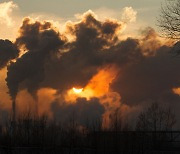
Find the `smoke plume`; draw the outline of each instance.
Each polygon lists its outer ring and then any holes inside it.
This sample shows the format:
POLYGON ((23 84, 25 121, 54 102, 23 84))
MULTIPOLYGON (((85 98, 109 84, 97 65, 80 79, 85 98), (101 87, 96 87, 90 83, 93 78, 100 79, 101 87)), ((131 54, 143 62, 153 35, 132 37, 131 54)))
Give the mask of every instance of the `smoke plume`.
POLYGON ((38 22, 31 23, 31 19, 27 18, 23 20, 23 24, 19 31, 20 31, 20 35, 16 40, 15 44, 16 43, 19 48, 25 48, 26 52, 25 54, 19 58, 18 58, 16 62, 12 62, 8 67, 8 71, 6 80, 9 91, 12 98, 15 99, 21 84, 23 83, 22 88, 28 89, 28 91, 32 94, 36 93, 36 91, 38 88, 39 84, 44 78, 44 74, 45 64, 50 58, 52 56, 59 52, 60 47, 64 44, 64 42, 61 38, 59 33, 54 30, 51 26, 51 23, 47 22, 42 23, 38 22))
POLYGON ((11 41, 7 40, 0 40, 0 69, 1 69, 7 65, 10 60, 17 58, 19 54, 19 50, 17 48, 11 41))
MULTIPOLYGON (((33 97, 37 96, 37 91, 43 88, 50 88, 56 91, 53 101, 50 108, 54 117, 67 121, 68 114, 77 111, 78 122, 82 124, 85 120, 83 116, 87 113, 93 119, 106 117, 106 119, 110 118, 117 110, 127 116, 124 112, 130 114, 136 110, 139 110, 139 106, 146 106, 149 102, 156 101, 164 102, 175 107, 178 107, 179 96, 172 89, 180 87, 179 79, 180 75, 178 69, 180 66, 180 62, 178 58, 173 58, 172 52, 174 48, 163 42, 158 36, 154 29, 148 27, 141 33, 141 37, 137 38, 133 38, 121 39, 121 31, 124 27, 122 21, 111 19, 100 21, 91 11, 84 14, 79 22, 67 22, 65 26, 65 31, 60 33, 58 29, 53 26, 54 23, 34 21, 26 17, 19 31, 19 36, 14 43, 19 48, 10 52, 14 46, 8 48, 6 55, 8 58, 1 60, 3 62, 2 66, 5 66, 9 60, 15 58, 18 54, 8 55, 11 53, 19 53, 15 51, 24 50, 23 56, 17 58, 15 62, 11 62, 8 66, 8 71, 6 80, 10 95, 14 101, 18 93, 23 90, 27 90, 33 97), (72 87, 83 89, 81 93, 74 93, 72 87)), ((135 15, 135 13, 128 10, 135 15)))

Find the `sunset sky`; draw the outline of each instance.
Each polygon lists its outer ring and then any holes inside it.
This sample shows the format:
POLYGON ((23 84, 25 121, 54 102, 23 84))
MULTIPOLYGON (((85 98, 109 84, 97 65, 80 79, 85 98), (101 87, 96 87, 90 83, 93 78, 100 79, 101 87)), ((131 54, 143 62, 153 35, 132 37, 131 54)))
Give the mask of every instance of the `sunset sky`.
MULTIPOLYGON (((6 30, 0 30, 0 36, 4 38, 8 37, 12 39, 15 37, 18 27, 21 23, 23 17, 30 16, 34 18, 39 18, 49 20, 53 20, 57 22, 65 22, 68 20, 75 20, 75 16, 78 14, 81 14, 89 10, 91 10, 101 17, 105 18, 106 17, 111 17, 120 20, 122 14, 123 8, 128 7, 132 7, 133 10, 137 12, 136 17, 136 22, 128 29, 132 32, 137 33, 141 29, 146 26, 150 26, 156 29, 156 19, 159 13, 161 5, 165 1, 161 0, 97 0, 99 1, 93 0, 50 0, 52 1, 46 0, 14 0, 12 4, 8 6, 6 10, 10 19, 13 24, 13 27, 8 24, 3 22, 3 18, 0 14, 0 23, 1 27, 5 27, 6 30)), ((1 0, 0 10, 2 10, 5 5, 3 2, 11 2, 6 0, 1 0)))
POLYGON ((138 15, 140 20, 145 20, 146 23, 147 21, 151 24, 154 24, 157 13, 163 1, 161 0, 97 0, 67 0, 69 1, 63 0, 50 0, 52 1, 46 0, 25 0, 27 1, 21 0, 14 0, 14 2, 18 5, 20 10, 23 15, 28 15, 32 13, 42 13, 53 14, 58 17, 67 18, 72 18, 74 14, 81 13, 82 13, 90 9, 94 10, 98 10, 105 9, 113 11, 119 14, 120 16, 120 11, 125 7, 130 6, 134 8, 134 9, 138 11, 139 15, 138 15))
POLYGON ((177 57, 173 57, 173 53, 175 49, 179 49, 179 43, 176 44, 171 40, 160 37, 159 29, 157 27, 157 19, 161 6, 166 1, 162 0, 56 0, 16 0, 12 1, 0 1, 0 90, 0 114, 17 109, 17 114, 30 110, 41 115, 47 113, 50 118, 54 118, 66 122, 73 111, 77 112, 77 119, 80 125, 83 125, 86 115, 93 119, 101 119, 103 127, 108 127, 111 121, 112 115, 118 111, 125 120, 133 120, 139 113, 153 102, 157 102, 165 106, 171 106, 179 115, 180 99, 180 72, 178 71, 180 66, 180 61, 177 57))

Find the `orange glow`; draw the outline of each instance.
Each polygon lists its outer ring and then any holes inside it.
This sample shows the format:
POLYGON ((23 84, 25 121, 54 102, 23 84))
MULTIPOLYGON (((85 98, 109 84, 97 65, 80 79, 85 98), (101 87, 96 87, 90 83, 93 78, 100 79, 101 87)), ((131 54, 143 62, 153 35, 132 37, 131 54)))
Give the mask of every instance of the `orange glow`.
POLYGON ((114 67, 116 66, 108 66, 102 69, 100 69, 100 70, 90 81, 85 88, 85 91, 93 91, 91 96, 88 97, 99 97, 104 95, 108 92, 109 92, 110 88, 109 90, 110 85, 115 78, 118 72, 116 68, 114 67))
POLYGON ((49 118, 52 118, 51 108, 51 104, 55 99, 55 95, 57 91, 55 89, 49 88, 40 88, 42 89, 38 90, 37 94, 38 96, 38 100, 37 104, 38 103, 37 105, 39 106, 38 109, 39 115, 47 114, 49 118))
POLYGON ((110 91, 109 86, 110 88, 110 85, 115 78, 118 72, 118 71, 115 66, 110 65, 112 66, 107 66, 100 69, 98 73, 92 77, 92 78, 84 88, 79 89, 73 88, 67 91, 66 95, 65 96, 65 100, 68 101, 73 102, 79 97, 84 97, 88 99, 88 100, 93 97, 98 97, 99 99, 102 95, 103 96, 110 91))
POLYGON ((79 89, 73 87, 74 94, 75 93, 77 93, 78 94, 82 92, 83 90, 83 88, 79 89))
POLYGON ((18 93, 16 100, 17 110, 19 114, 22 114, 30 112, 31 114, 35 115, 39 114, 39 116, 43 115, 44 114, 48 115, 48 118, 52 118, 51 107, 51 103, 56 99, 55 95, 57 91, 55 89, 49 88, 42 88, 38 90, 37 94, 37 98, 36 100, 29 94, 27 90, 23 90, 18 93))
POLYGON ((174 88, 172 89, 175 94, 180 95, 180 88, 174 88))
POLYGON ((82 92, 80 89, 77 94, 74 90, 74 88, 68 90, 64 96, 65 101, 71 103, 75 103, 77 98, 81 97, 85 97, 88 100, 94 97, 100 98, 99 99, 99 104, 100 102, 103 106, 105 110, 104 114, 102 116, 103 121, 102 123, 102 127, 104 128, 108 128, 110 125, 111 120, 111 116, 116 110, 122 108, 120 109, 125 110, 121 107, 123 106, 120 101, 121 100, 121 96, 116 92, 113 92, 110 88, 110 86, 113 81, 116 77, 120 70, 114 65, 108 65, 99 69, 97 74, 96 74, 92 77, 84 88, 82 88, 82 92))

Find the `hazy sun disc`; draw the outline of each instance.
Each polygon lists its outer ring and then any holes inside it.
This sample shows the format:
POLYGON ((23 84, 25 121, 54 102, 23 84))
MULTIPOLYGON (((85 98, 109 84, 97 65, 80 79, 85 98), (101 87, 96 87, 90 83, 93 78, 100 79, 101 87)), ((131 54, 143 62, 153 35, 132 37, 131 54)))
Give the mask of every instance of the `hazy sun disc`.
POLYGON ((77 93, 78 94, 82 92, 83 90, 83 88, 79 89, 73 88, 74 93, 77 93))

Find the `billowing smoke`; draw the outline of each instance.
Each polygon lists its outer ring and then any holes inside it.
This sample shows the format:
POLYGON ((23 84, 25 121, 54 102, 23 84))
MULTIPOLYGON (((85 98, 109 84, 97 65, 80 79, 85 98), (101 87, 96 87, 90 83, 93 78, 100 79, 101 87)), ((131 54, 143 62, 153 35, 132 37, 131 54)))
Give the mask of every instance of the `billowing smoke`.
POLYGON ((103 66, 105 63, 111 63, 111 60, 108 62, 108 54, 110 53, 107 49, 112 47, 116 44, 118 40, 117 35, 118 32, 121 28, 121 24, 117 22, 109 20, 104 22, 99 21, 91 14, 85 14, 84 18, 82 19, 80 23, 67 23, 67 30, 70 35, 76 39, 73 41, 68 43, 66 51, 69 51, 62 54, 60 59, 51 62, 47 67, 46 75, 46 79, 43 83, 47 86, 53 86, 53 88, 57 88, 61 90, 67 89, 73 86, 81 86, 81 87, 85 86, 90 79, 97 73, 97 68, 103 66))
POLYGON ((0 40, 0 69, 1 69, 7 65, 10 60, 17 58, 19 54, 19 50, 17 48, 11 41, 7 40, 0 40))
POLYGON ((133 105, 141 103, 146 103, 147 100, 157 100, 168 93, 174 95, 171 88, 180 86, 179 75, 180 77, 180 73, 178 70, 177 72, 179 65, 180 67, 180 61, 176 58, 174 58, 172 53, 168 52, 171 50, 169 48, 164 46, 164 47, 159 48, 156 52, 155 56, 148 57, 144 57, 141 61, 132 65, 130 65, 123 69, 122 68, 120 76, 113 84, 113 89, 121 94, 122 98, 122 102, 126 103, 130 105, 133 105))
POLYGON ((74 122, 75 124, 75 121, 77 125, 86 126, 92 127, 94 124, 94 127, 97 127, 97 124, 101 124, 102 120, 102 116, 105 111, 104 107, 99 101, 97 98, 93 98, 89 100, 88 100, 85 98, 78 98, 74 104, 69 104, 66 102, 62 102, 60 105, 59 102, 53 102, 51 106, 52 112, 54 117, 56 121, 59 121, 63 123, 64 125, 69 124, 67 121, 74 122))
POLYGON ((42 23, 38 22, 31 23, 31 19, 25 18, 27 19, 24 19, 22 27, 20 29, 20 35, 16 40, 15 44, 16 43, 19 48, 24 48, 25 51, 26 49, 26 53, 20 58, 15 62, 12 62, 8 67, 7 79, 6 79, 9 90, 9 93, 14 100, 16 96, 20 87, 20 84, 23 83, 22 88, 28 89, 29 93, 35 94, 40 82, 44 81, 44 75, 45 65, 51 57, 52 56, 57 54, 64 43, 64 42, 61 38, 60 34, 54 30, 51 26, 51 23, 47 22, 42 23))
POLYGON ((156 33, 152 28, 148 28, 143 31, 140 38, 128 38, 122 41, 120 33, 124 26, 122 22, 113 19, 108 19, 104 21, 99 21, 91 12, 87 12, 79 22, 67 22, 65 31, 60 33, 50 22, 42 22, 34 21, 28 18, 24 19, 23 23, 19 31, 20 33, 15 43, 18 48, 25 51, 23 55, 17 59, 8 66, 8 71, 6 80, 10 95, 15 100, 19 91, 23 90, 27 90, 35 97, 38 90, 42 88, 51 88, 57 90, 56 97, 60 97, 57 102, 52 103, 51 107, 54 117, 60 117, 60 119, 67 119, 68 114, 74 110, 79 111, 77 116, 80 124, 84 123, 83 115, 86 113, 94 118, 109 116, 118 108, 123 109, 119 112, 125 112, 129 113, 132 108, 139 105, 145 105, 149 102, 157 100, 169 102, 174 101, 172 104, 176 104, 179 99, 172 89, 180 87, 180 81, 179 83, 180 74, 178 70, 180 66, 180 62, 178 58, 174 58, 171 52, 174 48, 167 45, 161 41, 156 33), (75 94, 75 99, 71 102, 66 101, 67 95, 73 96, 71 92, 73 87, 85 88, 81 94, 75 94), (100 82, 101 78, 103 82, 100 82), (91 98, 98 97, 95 99, 91 98))

